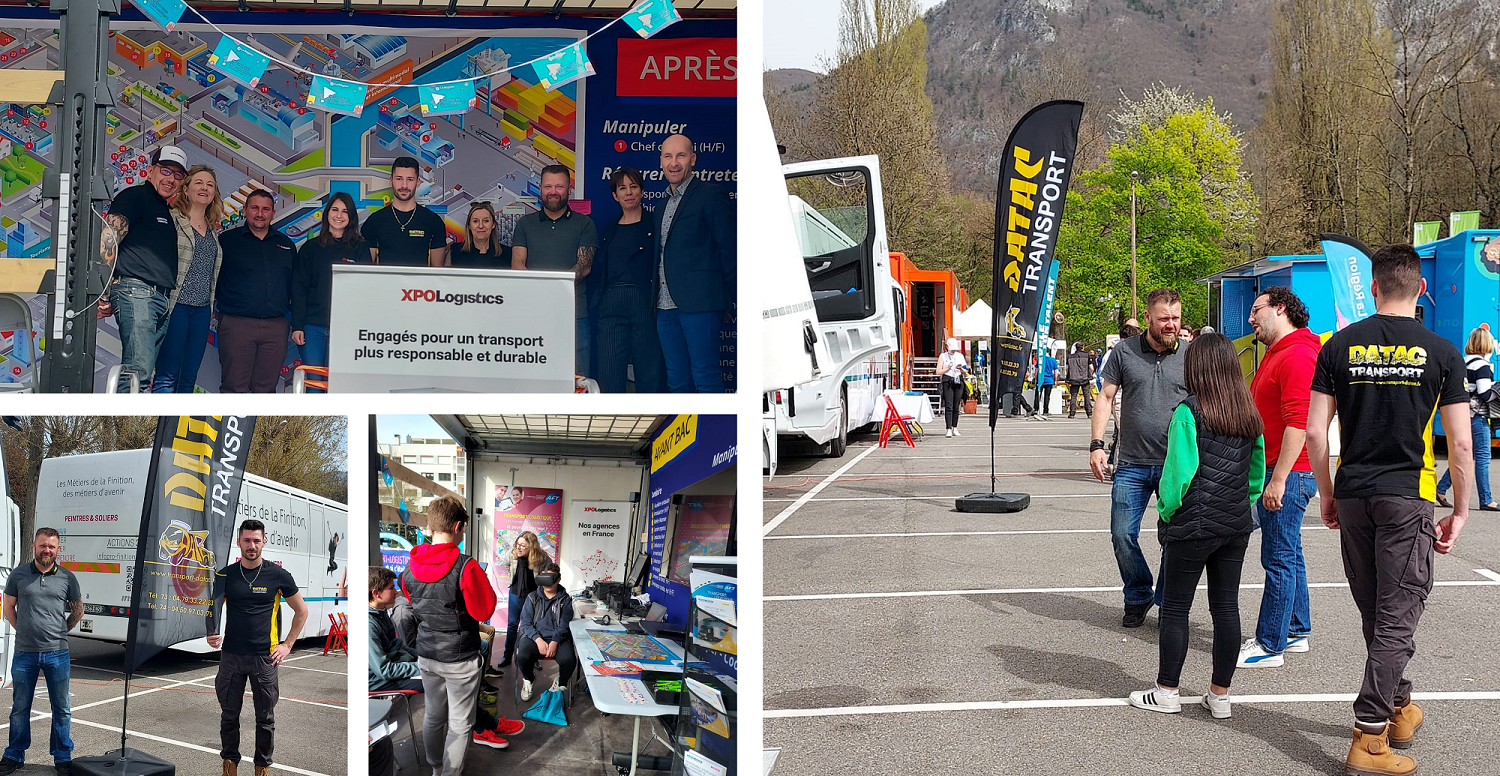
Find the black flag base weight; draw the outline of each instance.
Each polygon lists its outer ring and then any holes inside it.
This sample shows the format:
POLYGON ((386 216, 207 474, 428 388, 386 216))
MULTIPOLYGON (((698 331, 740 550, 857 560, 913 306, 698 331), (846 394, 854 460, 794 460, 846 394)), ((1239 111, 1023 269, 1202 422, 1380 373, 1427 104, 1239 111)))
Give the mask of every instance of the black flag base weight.
POLYGON ((956 511, 967 513, 1011 513, 1021 511, 1029 507, 1030 499, 1029 493, 1006 493, 982 492, 967 495, 956 500, 956 511))
POLYGON ((120 750, 113 750, 101 755, 72 759, 72 773, 78 776, 175 776, 176 770, 174 764, 142 751, 131 748, 120 750))

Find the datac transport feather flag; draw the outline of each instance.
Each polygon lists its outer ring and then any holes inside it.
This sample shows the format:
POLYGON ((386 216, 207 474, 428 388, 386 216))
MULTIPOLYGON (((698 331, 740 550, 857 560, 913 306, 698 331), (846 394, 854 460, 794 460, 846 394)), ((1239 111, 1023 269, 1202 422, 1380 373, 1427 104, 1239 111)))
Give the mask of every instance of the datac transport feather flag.
POLYGON ((244 471, 255 424, 253 416, 169 416, 159 418, 148 476, 131 591, 131 618, 126 647, 126 673, 133 673, 149 658, 172 645, 208 635, 214 571, 228 562, 244 471))
POLYGON ((996 423, 1002 395, 1020 391, 1035 341, 1036 327, 1054 252, 1072 169, 1084 103, 1060 99, 1036 106, 1015 125, 1005 146, 996 199, 995 250, 992 271, 992 302, 990 426, 996 423))

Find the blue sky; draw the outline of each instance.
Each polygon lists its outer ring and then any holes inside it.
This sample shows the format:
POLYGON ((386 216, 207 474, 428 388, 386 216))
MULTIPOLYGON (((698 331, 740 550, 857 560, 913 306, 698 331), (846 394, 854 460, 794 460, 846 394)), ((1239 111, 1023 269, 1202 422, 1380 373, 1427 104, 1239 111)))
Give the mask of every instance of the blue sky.
POLYGON ((376 444, 388 444, 394 442, 393 435, 428 437, 446 437, 448 436, 429 415, 377 415, 377 433, 376 444))
MULTIPOLYGON (((826 70, 819 59, 831 59, 838 45, 839 0, 766 0, 764 23, 764 64, 767 69, 800 68, 822 73, 826 70)), ((942 0, 918 0, 924 12, 939 4, 942 0)))

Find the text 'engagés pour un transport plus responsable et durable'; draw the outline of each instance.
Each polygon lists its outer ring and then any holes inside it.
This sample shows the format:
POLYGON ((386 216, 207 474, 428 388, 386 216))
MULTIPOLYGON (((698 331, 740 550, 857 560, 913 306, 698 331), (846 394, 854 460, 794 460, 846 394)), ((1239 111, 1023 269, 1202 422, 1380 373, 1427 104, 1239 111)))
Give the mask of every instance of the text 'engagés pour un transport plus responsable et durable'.
POLYGON ((541 364, 548 363, 546 354, 525 348, 544 348, 544 336, 521 337, 477 334, 414 333, 409 331, 393 332, 373 331, 360 329, 358 341, 396 347, 374 347, 362 345, 356 349, 354 359, 390 359, 413 362, 422 361, 541 364), (486 350, 484 346, 509 348, 513 350, 486 350), (434 345, 451 347, 436 349, 424 349, 434 345), (416 345, 417 349, 408 349, 403 345, 416 345))

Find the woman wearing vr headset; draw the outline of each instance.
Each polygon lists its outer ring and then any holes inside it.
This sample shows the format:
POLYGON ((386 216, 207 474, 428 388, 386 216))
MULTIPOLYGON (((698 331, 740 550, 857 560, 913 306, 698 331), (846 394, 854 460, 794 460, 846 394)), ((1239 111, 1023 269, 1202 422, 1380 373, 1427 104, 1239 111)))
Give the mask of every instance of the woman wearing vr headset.
POLYGON ((543 658, 552 658, 557 662, 559 669, 558 684, 565 685, 579 664, 569 630, 569 624, 574 617, 572 598, 560 582, 560 570, 557 563, 549 560, 535 578, 538 588, 527 597, 520 616, 520 638, 516 648, 515 657, 523 678, 521 697, 524 702, 532 699, 536 665, 543 658))

